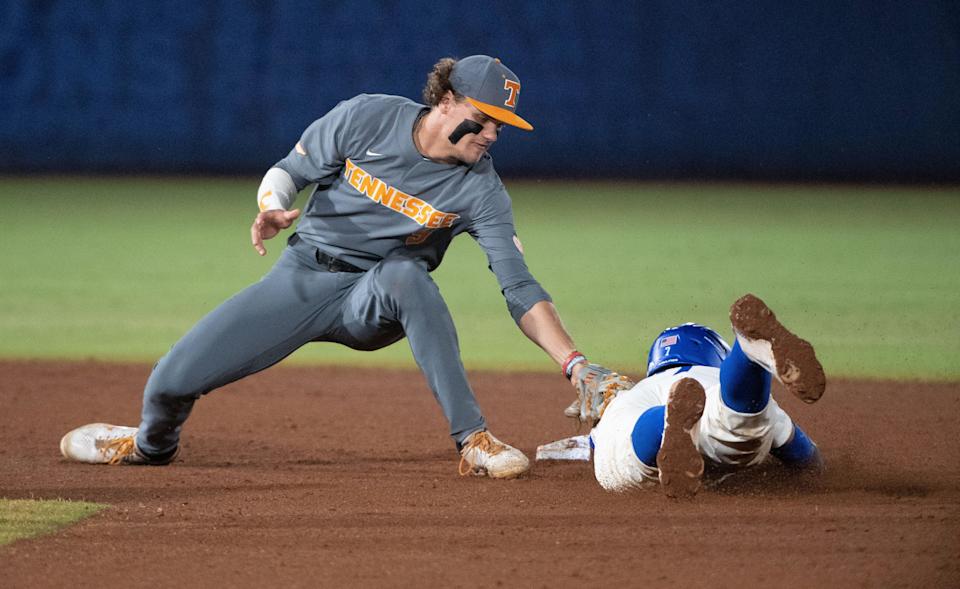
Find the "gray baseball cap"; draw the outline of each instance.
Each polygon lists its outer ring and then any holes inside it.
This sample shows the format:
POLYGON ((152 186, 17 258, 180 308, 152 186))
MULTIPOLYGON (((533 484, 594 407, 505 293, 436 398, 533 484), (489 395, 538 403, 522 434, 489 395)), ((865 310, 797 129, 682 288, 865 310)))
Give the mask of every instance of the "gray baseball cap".
POLYGON ((451 73, 450 81, 455 91, 465 97, 476 108, 493 119, 528 131, 533 129, 532 125, 515 113, 521 88, 518 77, 498 59, 483 55, 474 55, 457 61, 451 73))

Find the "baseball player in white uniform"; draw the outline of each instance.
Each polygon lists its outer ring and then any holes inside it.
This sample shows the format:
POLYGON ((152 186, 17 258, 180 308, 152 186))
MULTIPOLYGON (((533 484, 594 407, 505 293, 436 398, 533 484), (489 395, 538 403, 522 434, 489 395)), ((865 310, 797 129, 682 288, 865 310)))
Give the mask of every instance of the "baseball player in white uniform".
POLYGON ((690 497, 699 490, 706 460, 714 471, 722 473, 759 464, 772 455, 790 467, 801 469, 820 469, 823 465, 816 445, 770 396, 771 375, 776 376, 790 392, 809 404, 819 400, 825 388, 825 375, 811 345, 785 328, 762 300, 748 293, 731 306, 730 316, 736 339, 732 349, 714 330, 691 322, 662 331, 648 353, 647 377, 635 384, 611 371, 580 383, 578 400, 566 410, 567 415, 595 425, 590 433, 596 479, 605 490, 620 491, 660 485, 669 497, 690 497))

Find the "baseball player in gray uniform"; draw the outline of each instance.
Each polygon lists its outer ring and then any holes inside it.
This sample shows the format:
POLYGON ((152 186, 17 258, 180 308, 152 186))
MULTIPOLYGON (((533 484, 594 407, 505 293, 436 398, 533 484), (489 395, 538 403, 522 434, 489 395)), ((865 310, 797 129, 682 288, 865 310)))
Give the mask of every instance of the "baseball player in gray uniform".
POLYGON ((530 468, 526 455, 490 434, 462 365, 454 323, 430 272, 440 264, 451 239, 466 231, 478 242, 496 276, 510 312, 520 329, 562 367, 563 374, 573 382, 586 365, 561 322, 549 296, 528 271, 514 227, 511 202, 487 152, 505 124, 531 131, 532 126, 516 114, 521 85, 517 76, 497 59, 477 54, 458 61, 445 57, 434 66, 424 90, 425 105, 394 95, 362 95, 342 102, 308 127, 291 152, 266 173, 258 192, 259 213, 251 228, 252 245, 263 256, 264 242, 292 224, 302 212, 289 209, 301 188, 317 184, 281 258, 263 279, 234 296, 201 320, 157 363, 145 387, 141 423, 137 428, 94 423, 69 432, 60 442, 63 456, 80 462, 165 465, 177 457, 182 427, 196 401, 205 393, 272 366, 308 342, 334 342, 359 350, 376 350, 405 338, 450 426, 450 432, 461 454, 460 472, 503 478, 518 477, 530 468))

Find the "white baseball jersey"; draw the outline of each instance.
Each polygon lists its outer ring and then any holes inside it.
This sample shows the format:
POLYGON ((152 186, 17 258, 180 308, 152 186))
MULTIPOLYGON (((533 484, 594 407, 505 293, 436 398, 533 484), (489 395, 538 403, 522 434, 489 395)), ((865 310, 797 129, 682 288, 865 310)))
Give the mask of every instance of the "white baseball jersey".
POLYGON ((596 479, 605 490, 621 491, 658 483, 658 471, 655 466, 645 464, 639 460, 633 449, 632 432, 640 416, 649 409, 667 403, 670 389, 675 382, 683 378, 694 378, 703 386, 706 394, 706 405, 695 435, 695 444, 706 460, 721 465, 745 467, 758 464, 768 457, 771 447, 780 447, 789 440, 793 432, 792 420, 771 397, 766 407, 760 413, 748 414, 735 412, 722 403, 720 393, 720 369, 715 367, 696 366, 669 369, 644 379, 628 390, 621 392, 607 407, 601 420, 591 433, 594 450, 594 466, 596 479))

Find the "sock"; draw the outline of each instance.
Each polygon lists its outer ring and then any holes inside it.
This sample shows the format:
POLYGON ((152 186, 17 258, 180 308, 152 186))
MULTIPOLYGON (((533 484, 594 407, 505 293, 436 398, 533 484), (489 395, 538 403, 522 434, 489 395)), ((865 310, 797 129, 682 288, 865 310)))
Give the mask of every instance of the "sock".
POLYGON ((804 466, 816 460, 818 450, 816 446, 800 427, 794 423, 794 433, 790 441, 778 448, 773 448, 770 453, 780 460, 785 464, 791 466, 804 466))
POLYGON ((737 342, 722 363, 720 368, 721 398, 724 404, 729 408, 739 413, 752 414, 761 412, 768 404, 770 396, 771 376, 764 368, 753 362, 744 354, 737 342))

